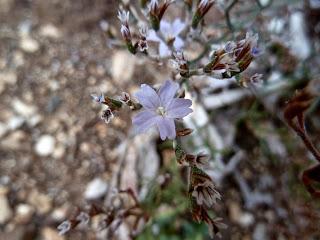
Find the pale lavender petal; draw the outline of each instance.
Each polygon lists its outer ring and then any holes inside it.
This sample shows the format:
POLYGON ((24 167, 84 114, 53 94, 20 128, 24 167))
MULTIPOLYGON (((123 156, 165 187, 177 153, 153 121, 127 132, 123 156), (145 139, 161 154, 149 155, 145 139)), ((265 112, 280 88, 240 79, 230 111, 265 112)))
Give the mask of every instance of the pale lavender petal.
POLYGON ((173 31, 172 26, 169 22, 168 22, 164 20, 163 19, 160 23, 160 29, 161 33, 165 35, 165 36, 167 35, 171 35, 173 34, 172 29, 173 31))
POLYGON ((161 40, 158 36, 156 32, 153 30, 149 30, 147 38, 148 41, 160 42, 161 40))
POLYGON ((140 112, 135 116, 133 118, 132 122, 135 128, 135 131, 138 133, 142 133, 146 131, 150 128, 154 126, 158 122, 161 117, 153 111, 146 110, 141 112, 140 112))
POLYGON ((167 80, 161 87, 159 91, 159 94, 161 105, 162 106, 166 108, 167 108, 173 99, 175 95, 179 88, 179 85, 176 83, 170 80, 167 80))
POLYGON ((192 105, 192 101, 188 99, 182 99, 176 98, 178 99, 173 99, 171 103, 168 107, 166 113, 167 111, 167 116, 170 118, 182 118, 193 112, 192 109, 188 108, 192 105))
POLYGON ((145 108, 150 110, 154 110, 160 106, 160 101, 159 97, 153 88, 145 84, 143 84, 142 83, 141 88, 136 94, 135 92, 135 96, 138 100, 141 105, 145 108))
POLYGON ((174 34, 174 36, 178 36, 183 30, 185 28, 186 24, 184 23, 179 19, 175 19, 172 25, 173 30, 174 34))
POLYGON ((183 48, 184 44, 183 40, 179 37, 176 37, 174 43, 173 44, 176 50, 181 50, 183 48))
POLYGON ((160 138, 163 140, 167 139, 166 138, 170 139, 174 139, 176 136, 175 124, 173 119, 170 119, 162 117, 157 121, 157 126, 160 133, 160 138))
POLYGON ((257 56, 261 55, 262 52, 261 49, 258 48, 258 47, 254 47, 251 49, 251 53, 253 57, 259 57, 257 56))
POLYGON ((167 45, 162 41, 160 41, 159 48, 159 54, 161 57, 165 57, 170 56, 171 53, 167 45))

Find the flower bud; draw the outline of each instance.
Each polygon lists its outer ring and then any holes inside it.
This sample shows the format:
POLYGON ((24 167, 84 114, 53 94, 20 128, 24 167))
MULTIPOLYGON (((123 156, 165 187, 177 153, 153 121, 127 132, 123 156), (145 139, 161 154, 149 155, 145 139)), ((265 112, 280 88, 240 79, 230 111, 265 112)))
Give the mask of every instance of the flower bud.
POLYGON ((114 115, 110 108, 106 108, 108 109, 104 110, 101 116, 102 121, 103 120, 108 124, 114 117, 114 115))
POLYGON ((176 131, 176 135, 180 137, 190 135, 193 131, 193 130, 189 128, 185 128, 185 129, 178 130, 176 131))
POLYGON ((213 4, 214 4, 215 0, 201 0, 198 5, 195 13, 192 20, 192 24, 191 25, 193 29, 196 29, 201 20, 204 18, 205 14, 209 11, 213 4))

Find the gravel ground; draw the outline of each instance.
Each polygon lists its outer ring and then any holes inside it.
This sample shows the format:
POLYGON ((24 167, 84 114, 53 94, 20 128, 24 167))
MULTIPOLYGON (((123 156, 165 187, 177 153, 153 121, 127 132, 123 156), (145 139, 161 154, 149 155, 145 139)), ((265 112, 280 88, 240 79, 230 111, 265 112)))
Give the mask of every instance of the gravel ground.
MULTIPOLYGON (((66 240, 97 239, 95 231, 97 223, 93 221, 91 228, 80 227, 64 236, 59 236, 56 227, 71 215, 77 206, 83 209, 89 202, 104 203, 103 197, 112 190, 110 185, 121 174, 121 187, 140 188, 141 192, 146 191, 146 185, 139 186, 138 177, 154 177, 160 164, 167 167, 174 152, 161 150, 154 134, 141 137, 131 138, 131 123, 128 110, 121 113, 107 126, 99 117, 100 107, 91 101, 90 94, 102 92, 109 96, 118 96, 124 88, 131 94, 141 82, 152 83, 162 81, 170 76, 163 65, 152 62, 147 65, 124 50, 111 50, 103 29, 107 21, 114 24, 118 0, 0 0, 0 240, 66 240), (124 142, 129 153, 126 158, 121 151, 124 142)), ((298 177, 302 170, 310 165, 309 156, 302 145, 277 117, 285 101, 294 93, 288 92, 271 94, 256 101, 250 92, 234 84, 223 84, 210 91, 208 98, 200 99, 205 107, 198 105, 201 127, 217 126, 199 134, 222 143, 227 150, 234 144, 241 150, 239 155, 235 152, 221 153, 222 162, 227 163, 238 157, 236 172, 225 172, 219 184, 224 200, 217 210, 231 227, 224 233, 225 239, 296 239, 291 236, 317 236, 317 226, 319 222, 317 203, 312 201, 304 189, 298 177), (234 97, 226 105, 222 100, 225 92, 234 97), (212 117, 204 111, 213 111, 212 117), (250 190, 248 194, 243 191, 246 187, 250 190), (255 206, 255 201, 262 205, 255 206)), ((258 68, 264 69, 270 79, 280 72, 285 75, 293 72, 298 60, 285 51, 283 59, 276 59, 275 55, 257 61, 258 68)), ((310 133, 319 128, 319 111, 314 111, 310 120, 310 133)), ((277 20, 276 26, 289 19, 288 9, 280 9, 286 17, 277 20)), ((213 21, 222 18, 218 11, 209 17, 213 21)), ((317 65, 319 58, 315 57, 309 60, 310 65, 317 65)), ((184 214, 175 222, 177 226, 185 219, 184 214)), ((189 54, 197 56, 198 51, 196 46, 189 54)), ((161 206, 159 213, 173 206, 161 206)), ((180 11, 169 10, 172 17, 180 11)), ((319 140, 315 133, 311 133, 317 144, 319 140)), ((256 24, 266 25, 267 19, 256 24)), ((319 72, 312 68, 311 76, 319 72)), ((309 16, 315 16, 312 11, 309 16)))

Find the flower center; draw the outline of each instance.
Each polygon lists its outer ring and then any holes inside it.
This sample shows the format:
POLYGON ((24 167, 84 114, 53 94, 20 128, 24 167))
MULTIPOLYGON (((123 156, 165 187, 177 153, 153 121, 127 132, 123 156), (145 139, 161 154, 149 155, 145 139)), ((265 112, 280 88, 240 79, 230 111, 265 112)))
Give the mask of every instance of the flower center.
POLYGON ((164 107, 158 107, 157 112, 158 114, 164 116, 166 112, 165 111, 164 107))

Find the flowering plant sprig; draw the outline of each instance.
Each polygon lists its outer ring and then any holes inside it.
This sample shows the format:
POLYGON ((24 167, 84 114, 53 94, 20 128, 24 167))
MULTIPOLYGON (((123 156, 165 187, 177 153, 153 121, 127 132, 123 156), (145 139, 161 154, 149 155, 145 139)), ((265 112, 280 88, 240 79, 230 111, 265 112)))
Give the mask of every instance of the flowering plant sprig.
MULTIPOLYGON (((210 236, 219 235, 219 228, 225 227, 220 218, 214 219, 210 217, 209 210, 222 198, 211 178, 205 171, 208 166, 208 155, 203 153, 193 154, 186 151, 180 139, 192 133, 192 129, 178 128, 176 124, 194 111, 190 108, 193 102, 189 99, 185 99, 184 90, 182 94, 178 94, 183 88, 179 79, 166 80, 160 87, 156 88, 146 84, 142 84, 140 90, 134 94, 135 101, 127 93, 123 93, 120 98, 120 102, 134 110, 141 110, 132 117, 132 123, 136 134, 143 133, 151 129, 157 129, 161 140, 173 140, 176 159, 179 164, 186 166, 189 170, 189 177, 188 192, 192 217, 196 222, 204 222, 208 225, 210 236)), ((154 41, 159 44, 158 55, 162 59, 172 56, 170 60, 171 66, 178 71, 181 79, 189 79, 196 75, 206 75, 220 79, 231 78, 239 75, 247 69, 253 60, 261 52, 257 46, 258 38, 257 34, 248 33, 244 39, 235 42, 230 40, 221 48, 214 51, 207 63, 193 68, 195 64, 187 60, 183 51, 187 42, 191 40, 184 31, 190 31, 190 27, 195 30, 216 1, 212 0, 200 0, 197 4, 190 24, 177 18, 171 23, 163 18, 165 12, 174 1, 165 1, 161 4, 156 0, 151 0, 148 5, 147 1, 141 2, 142 7, 147 5, 150 31, 144 22, 144 28, 139 28, 139 39, 136 43, 132 43, 132 38, 128 22, 130 13, 120 12, 119 17, 122 25, 121 32, 129 51, 135 55, 138 51, 148 54, 148 42, 154 41)), ((239 77, 243 81, 239 84, 244 86, 250 81, 239 77)), ((260 79, 261 75, 253 75, 252 81, 260 79)), ((102 103, 107 102, 96 97, 96 102, 102 103)), ((205 53, 201 58, 206 57, 205 53)))
POLYGON ((145 1, 140 1, 141 10, 137 9, 132 6, 126 6, 127 11, 118 11, 118 17, 121 23, 120 31, 126 46, 130 53, 136 55, 140 52, 145 56, 155 59, 149 46, 152 46, 151 42, 156 42, 159 46, 155 56, 158 61, 163 61, 169 58, 171 65, 179 74, 169 80, 164 81, 161 86, 142 84, 139 90, 131 96, 124 91, 117 99, 100 95, 92 95, 93 101, 106 107, 101 116, 108 124, 117 112, 126 106, 132 110, 138 111, 132 116, 132 123, 135 134, 140 134, 153 129, 157 130, 162 141, 170 140, 173 144, 172 150, 174 150, 177 163, 188 168, 188 181, 187 194, 193 219, 197 222, 207 223, 211 237, 219 234, 220 229, 227 227, 221 222, 221 218, 212 218, 210 211, 222 197, 213 180, 206 172, 209 165, 208 161, 209 156, 203 152, 194 154, 185 149, 182 138, 191 135, 194 129, 181 127, 184 118, 193 113, 192 89, 189 84, 189 80, 195 76, 208 76, 219 79, 237 77, 239 84, 246 87, 251 82, 257 82, 262 76, 257 73, 248 79, 240 76, 261 52, 258 46, 258 34, 248 33, 243 40, 226 42, 223 47, 216 49, 208 58, 208 52, 213 49, 211 42, 199 26, 206 15, 216 2, 215 0, 199 0, 195 5, 193 1, 184 1, 189 7, 191 13, 187 14, 185 19, 177 17, 168 21, 164 15, 168 8, 180 3, 173 0, 160 1, 156 0, 145 1), (204 51, 193 61, 188 60, 187 49, 194 39, 204 46, 204 51), (185 86, 190 93, 186 99, 185 86), (128 20, 132 20, 131 25, 131 29, 128 20), (139 30, 135 29, 134 26, 139 26, 139 30), (133 18, 129 19, 131 13, 133 18))
POLYGON ((110 239, 123 222, 128 218, 135 218, 135 231, 130 235, 134 236, 138 230, 138 224, 140 220, 147 221, 149 217, 147 213, 143 209, 136 196, 133 190, 129 188, 124 190, 114 190, 115 193, 111 200, 109 205, 107 208, 99 206, 95 204, 90 204, 88 211, 81 211, 78 207, 71 217, 60 224, 57 228, 59 232, 59 235, 63 235, 72 230, 76 228, 79 224, 86 226, 94 217, 101 216, 100 220, 98 223, 98 229, 101 230, 108 229, 109 231, 108 237, 109 235, 110 239), (123 203, 126 198, 132 200, 133 204, 127 205, 123 203), (119 202, 122 204, 115 204, 115 202, 119 202))

